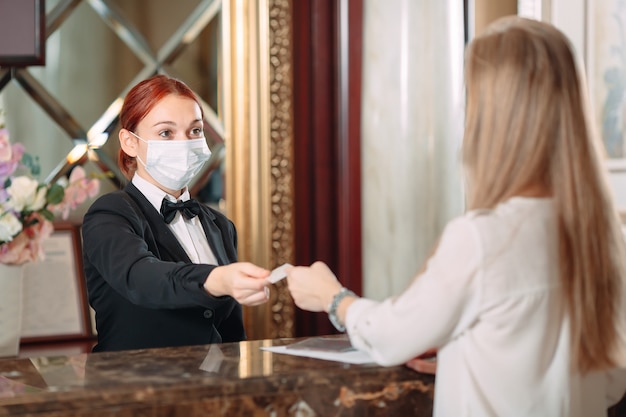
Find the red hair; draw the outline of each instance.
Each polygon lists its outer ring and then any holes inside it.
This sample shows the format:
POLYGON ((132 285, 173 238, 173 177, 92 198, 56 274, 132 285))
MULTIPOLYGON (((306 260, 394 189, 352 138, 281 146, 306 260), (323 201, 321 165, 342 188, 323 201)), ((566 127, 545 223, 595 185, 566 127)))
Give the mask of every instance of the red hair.
MULTIPOLYGON (((202 118, 204 115, 200 101, 194 92, 184 82, 164 75, 160 74, 144 80, 135 85, 128 93, 125 98, 120 114, 120 122, 121 128, 134 132, 141 121, 161 99, 171 94, 189 98, 195 101, 200 108, 202 118)), ((127 179, 130 179, 136 170, 136 158, 130 156, 120 149, 118 155, 118 165, 127 179)))

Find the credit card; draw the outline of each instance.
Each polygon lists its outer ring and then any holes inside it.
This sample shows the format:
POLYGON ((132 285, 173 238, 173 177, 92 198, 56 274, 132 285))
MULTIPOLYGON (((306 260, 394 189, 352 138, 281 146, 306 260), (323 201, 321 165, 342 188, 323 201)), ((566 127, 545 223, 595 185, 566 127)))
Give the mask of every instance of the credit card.
POLYGON ((284 264, 278 267, 273 270, 272 271, 269 277, 267 278, 270 283, 276 283, 285 278, 286 278, 287 274, 284 270, 292 266, 291 264, 287 263, 284 264))

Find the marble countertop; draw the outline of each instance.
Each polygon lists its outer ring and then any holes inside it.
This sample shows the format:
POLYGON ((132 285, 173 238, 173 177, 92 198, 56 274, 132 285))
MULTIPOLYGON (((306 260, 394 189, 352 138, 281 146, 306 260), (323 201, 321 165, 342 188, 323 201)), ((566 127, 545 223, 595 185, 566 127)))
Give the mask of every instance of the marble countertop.
POLYGON ((0 359, 0 416, 34 414, 41 416, 133 416, 140 415, 161 416, 228 415, 265 416, 269 415, 336 416, 431 415, 435 377, 417 373, 401 366, 385 368, 373 364, 355 365, 267 352, 260 348, 293 343, 293 339, 278 339, 225 344, 101 353, 10 359, 0 359))

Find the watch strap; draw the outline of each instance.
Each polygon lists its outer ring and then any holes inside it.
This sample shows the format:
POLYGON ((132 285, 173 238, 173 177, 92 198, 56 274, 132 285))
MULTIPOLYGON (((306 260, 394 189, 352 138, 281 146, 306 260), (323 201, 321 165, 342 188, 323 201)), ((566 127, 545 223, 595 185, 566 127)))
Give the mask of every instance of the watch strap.
POLYGON ((338 331, 343 332, 347 329, 345 326, 339 319, 337 312, 338 307, 340 303, 344 298, 348 296, 357 297, 355 293, 351 291, 344 287, 342 287, 338 293, 334 296, 330 305, 328 311, 329 320, 338 331))

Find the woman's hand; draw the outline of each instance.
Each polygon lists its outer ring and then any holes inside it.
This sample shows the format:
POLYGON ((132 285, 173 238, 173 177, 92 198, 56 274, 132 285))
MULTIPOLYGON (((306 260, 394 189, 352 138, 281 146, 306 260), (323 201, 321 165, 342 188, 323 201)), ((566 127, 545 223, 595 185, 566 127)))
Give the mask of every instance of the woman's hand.
POLYGON ((339 292, 342 287, 336 277, 324 262, 316 262, 309 267, 294 267, 287 269, 287 277, 288 287, 295 304, 300 308, 311 312, 327 311, 331 303, 334 296, 339 292))
POLYGON ((269 290, 265 278, 269 277, 270 271, 247 262, 239 262, 217 267, 209 274, 203 286, 207 292, 214 296, 221 296, 228 295, 232 297, 242 305, 253 306, 262 304, 269 300, 269 290))
POLYGON ((436 373, 437 363, 437 349, 431 349, 426 352, 408 361, 405 365, 410 368, 421 373, 434 374, 436 373))

